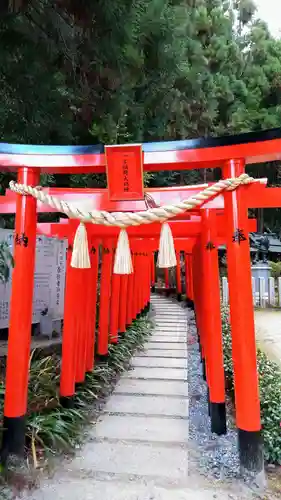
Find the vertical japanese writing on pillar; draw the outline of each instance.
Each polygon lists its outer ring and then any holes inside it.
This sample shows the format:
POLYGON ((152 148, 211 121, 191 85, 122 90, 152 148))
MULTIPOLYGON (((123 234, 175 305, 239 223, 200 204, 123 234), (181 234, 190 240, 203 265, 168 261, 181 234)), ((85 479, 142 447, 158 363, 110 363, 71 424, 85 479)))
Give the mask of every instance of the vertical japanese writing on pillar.
POLYGON ((123 160, 123 167, 122 165, 123 171, 123 182, 124 192, 128 192, 129 190, 129 186, 128 169, 128 162, 126 158, 126 156, 123 160))
POLYGON ((62 279, 62 275, 64 256, 62 249, 60 247, 59 251, 59 255, 57 271, 56 278, 56 304, 59 308, 60 304, 61 288, 62 282, 61 284, 62 279))

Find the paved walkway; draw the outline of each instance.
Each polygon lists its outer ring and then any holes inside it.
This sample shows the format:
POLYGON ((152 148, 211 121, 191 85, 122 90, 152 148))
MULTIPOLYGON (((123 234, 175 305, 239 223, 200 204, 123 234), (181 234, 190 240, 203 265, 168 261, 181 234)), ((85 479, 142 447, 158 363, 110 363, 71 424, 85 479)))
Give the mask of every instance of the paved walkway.
POLYGON ((264 352, 274 361, 281 366, 281 310, 263 309, 265 310, 261 310, 255 311, 255 316, 256 338, 258 343, 264 352))
POLYGON ((75 458, 62 464, 51 479, 42 481, 40 489, 31 493, 26 493, 24 498, 35 500, 181 500, 221 500, 250 498, 239 493, 228 485, 224 487, 215 483, 209 483, 202 475, 188 454, 188 394, 187 371, 187 313, 180 305, 169 299, 155 296, 151 300, 156 313, 156 326, 152 336, 142 352, 132 359, 133 369, 122 376, 97 423, 90 429, 88 442, 78 453, 75 458))

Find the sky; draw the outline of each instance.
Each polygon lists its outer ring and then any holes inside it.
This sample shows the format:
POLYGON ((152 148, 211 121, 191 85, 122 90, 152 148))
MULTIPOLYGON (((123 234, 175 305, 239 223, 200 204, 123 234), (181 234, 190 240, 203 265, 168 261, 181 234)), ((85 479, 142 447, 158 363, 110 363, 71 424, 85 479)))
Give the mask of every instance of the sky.
POLYGON ((266 21, 273 36, 281 36, 281 9, 280 0, 255 0, 256 6, 257 4, 258 9, 257 13, 258 17, 266 21))

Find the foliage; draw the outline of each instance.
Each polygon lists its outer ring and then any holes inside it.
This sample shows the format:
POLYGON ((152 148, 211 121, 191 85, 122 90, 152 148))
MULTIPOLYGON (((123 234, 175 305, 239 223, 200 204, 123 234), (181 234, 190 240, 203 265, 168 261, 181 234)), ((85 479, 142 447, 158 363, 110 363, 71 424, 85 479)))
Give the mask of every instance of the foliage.
POLYGON ((7 242, 0 242, 0 282, 5 283, 7 283, 9 279, 10 275, 11 268, 14 266, 14 260, 7 242))
MULTIPOLYGON (((264 440, 265 454, 265 459, 269 462, 281 465, 281 393, 281 371, 279 366, 273 362, 258 348, 257 351, 257 360, 259 381, 262 427, 262 431, 264 440)), ((223 335, 224 357, 224 365, 226 377, 231 391, 234 392, 233 368, 232 363, 231 340, 231 334, 229 322, 229 312, 227 308, 223 308, 222 313, 223 335)))
POLYGON ((271 269, 271 276, 275 278, 277 278, 281 277, 281 262, 273 262, 269 261, 268 263, 271 269))

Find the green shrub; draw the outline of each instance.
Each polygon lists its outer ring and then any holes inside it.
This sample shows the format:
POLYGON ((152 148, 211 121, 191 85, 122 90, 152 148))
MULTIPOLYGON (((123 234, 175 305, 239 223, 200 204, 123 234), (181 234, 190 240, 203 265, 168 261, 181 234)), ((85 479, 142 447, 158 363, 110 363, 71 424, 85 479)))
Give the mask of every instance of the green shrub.
POLYGON ((269 265, 271 269, 271 276, 275 278, 281 277, 281 262, 269 262, 269 265))
MULTIPOLYGON (((271 361, 258 347, 257 352, 257 358, 259 381, 262 427, 263 436, 264 440, 265 458, 268 462, 272 463, 281 464, 281 371, 278 365, 271 361)), ((222 311, 223 340, 224 354, 224 363, 225 373, 229 389, 234 392, 233 370, 231 346, 231 334, 229 320, 229 314, 228 309, 224 307, 222 311)))

